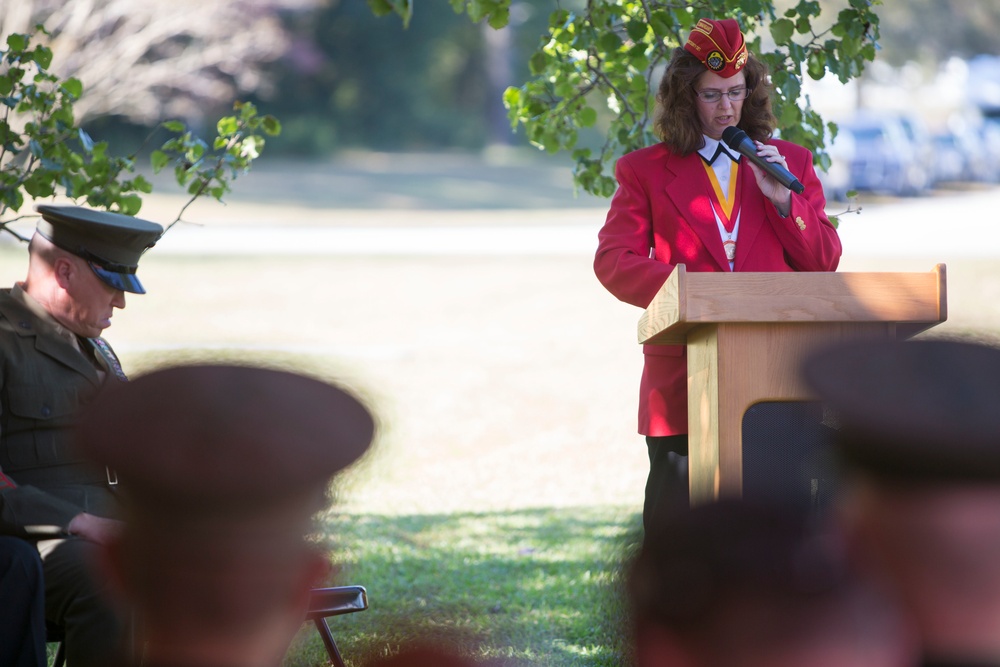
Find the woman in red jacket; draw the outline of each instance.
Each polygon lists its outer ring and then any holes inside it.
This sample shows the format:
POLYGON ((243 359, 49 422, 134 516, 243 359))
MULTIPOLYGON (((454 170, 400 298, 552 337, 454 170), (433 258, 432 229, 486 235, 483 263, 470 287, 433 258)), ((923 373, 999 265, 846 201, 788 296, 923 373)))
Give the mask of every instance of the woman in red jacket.
MULTIPOLYGON (((767 67, 749 53, 737 21, 700 19, 683 48, 676 49, 657 91, 660 107, 656 125, 663 142, 622 156, 615 167, 619 186, 600 234, 594 269, 602 284, 619 299, 645 309, 677 264, 685 264, 688 271, 835 271, 842 249, 837 233, 824 212, 825 198, 807 148, 772 138, 776 120, 772 112, 767 67), (739 127, 756 143, 758 156, 787 168, 805 186, 802 195, 795 194, 720 140, 727 127, 739 127)), ((640 387, 639 432, 646 436, 650 462, 643 515, 644 527, 661 511, 687 505, 687 440, 686 349, 682 346, 647 346, 640 387)))

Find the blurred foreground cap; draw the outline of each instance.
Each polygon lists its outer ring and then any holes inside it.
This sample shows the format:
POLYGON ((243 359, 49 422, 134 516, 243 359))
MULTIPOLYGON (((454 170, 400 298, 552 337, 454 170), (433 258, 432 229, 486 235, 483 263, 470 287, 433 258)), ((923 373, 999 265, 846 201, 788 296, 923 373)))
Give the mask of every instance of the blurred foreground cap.
POLYGON ((374 432, 374 421, 368 410, 353 396, 337 386, 290 372, 233 365, 190 365, 157 370, 127 383, 110 383, 85 410, 77 427, 77 443, 85 457, 116 470, 134 514, 153 514, 182 522, 187 517, 242 516, 284 508, 305 519, 320 508, 302 498, 322 498, 331 477, 359 458, 369 448, 374 432))
POLYGON ((777 599, 793 607, 832 594, 843 586, 847 578, 847 567, 842 551, 834 540, 815 531, 803 515, 783 506, 739 499, 725 498, 670 516, 647 533, 629 576, 629 595, 636 619, 684 631, 708 628, 714 618, 739 601, 748 601, 760 610, 777 599))
POLYGON ((804 379, 833 410, 840 427, 835 443, 846 466, 884 478, 921 483, 967 481, 1000 482, 1000 349, 980 344, 941 340, 901 342, 854 342, 823 350, 804 363, 804 379))
POLYGON ((744 37, 735 19, 716 20, 703 18, 698 21, 683 48, 696 57, 710 70, 724 78, 731 78, 744 67, 749 57, 744 37))
POLYGON ((37 225, 37 232, 56 246, 88 261, 92 269, 104 282, 117 289, 144 295, 145 290, 135 274, 142 254, 156 243, 165 230, 158 224, 122 214, 68 205, 39 204, 34 207, 43 216, 37 225))

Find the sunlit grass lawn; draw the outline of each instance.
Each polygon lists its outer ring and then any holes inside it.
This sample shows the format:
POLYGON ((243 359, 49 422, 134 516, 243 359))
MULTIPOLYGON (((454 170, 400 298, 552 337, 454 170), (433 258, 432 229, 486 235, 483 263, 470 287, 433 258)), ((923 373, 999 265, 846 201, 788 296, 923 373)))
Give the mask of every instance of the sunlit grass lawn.
MULTIPOLYGON (((365 585, 369 592, 369 611, 330 619, 334 635, 347 661, 355 665, 367 657, 385 654, 414 639, 437 641, 496 665, 620 665, 622 612, 618 587, 621 562, 638 538, 638 516, 612 507, 593 507, 502 512, 396 516, 361 514, 332 516, 325 526, 337 544, 337 559, 342 566, 339 582, 365 585)), ((285 664, 298 667, 322 664, 326 654, 316 632, 304 631, 285 664)))
MULTIPOLYGON (((437 641, 491 665, 532 666, 615 666, 625 664, 620 571, 639 538, 638 506, 617 504, 611 462, 583 442, 574 450, 564 448, 547 473, 551 486, 533 498, 551 500, 552 506, 518 507, 518 499, 526 497, 524 467, 533 445, 514 433, 510 444, 479 442, 481 448, 455 447, 461 435, 436 431, 412 445, 415 428, 406 427, 415 416, 404 413, 382 425, 376 452, 342 480, 333 511, 322 519, 320 537, 328 542, 338 571, 329 584, 361 584, 368 590, 370 610, 329 619, 332 630, 347 663, 355 667, 372 657, 390 654, 412 641, 437 641), (592 485, 595 478, 604 490, 589 493, 593 505, 566 506, 558 501, 592 485), (444 478, 412 457, 418 448, 421 456, 439 460, 448 472, 444 478)), ((139 353, 128 360, 137 375, 161 364, 207 361, 254 361, 334 378, 351 374, 328 356, 233 349, 187 349, 139 353)), ((315 629, 305 627, 290 651, 285 667, 311 667, 326 664, 326 652, 315 629)), ((399 371, 417 372, 417 367, 391 363, 399 371)), ((423 411, 423 421, 435 422, 435 417, 423 411)))

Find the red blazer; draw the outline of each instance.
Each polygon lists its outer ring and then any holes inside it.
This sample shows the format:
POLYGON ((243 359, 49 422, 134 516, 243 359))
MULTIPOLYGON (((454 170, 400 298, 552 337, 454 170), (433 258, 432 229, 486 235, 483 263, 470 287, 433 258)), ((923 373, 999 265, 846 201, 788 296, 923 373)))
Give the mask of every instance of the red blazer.
MULTIPOLYGON (((709 199, 710 184, 697 152, 684 157, 673 155, 663 143, 624 155, 614 168, 619 185, 600 235, 594 266, 598 280, 618 299, 645 309, 677 264, 685 264, 688 271, 731 271, 709 199)), ((825 198, 808 149, 785 141, 773 140, 791 172, 806 186, 803 195, 792 194, 790 215, 783 219, 770 201, 763 196, 744 157, 739 168, 748 170, 742 179, 740 223, 734 271, 768 272, 787 271, 835 271, 843 249, 836 231, 824 212, 825 198)), ((646 346, 639 401, 639 433, 653 437, 687 433, 687 378, 685 346, 646 346)))

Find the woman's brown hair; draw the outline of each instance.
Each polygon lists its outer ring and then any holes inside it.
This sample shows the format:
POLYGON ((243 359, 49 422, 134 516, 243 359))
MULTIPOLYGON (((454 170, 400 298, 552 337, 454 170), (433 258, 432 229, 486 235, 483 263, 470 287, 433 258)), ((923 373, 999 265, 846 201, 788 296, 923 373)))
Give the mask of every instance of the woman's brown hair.
MULTIPOLYGON (((703 133, 697 112, 698 99, 696 94, 695 85, 699 77, 708 70, 698 58, 682 48, 677 48, 661 80, 657 96, 658 108, 654 128, 673 153, 683 156, 697 151, 703 144, 703 133)), ((771 86, 766 65, 750 55, 743 70, 747 87, 751 89, 751 95, 744 101, 738 127, 743 130, 755 141, 765 141, 771 138, 777 120, 772 112, 770 96, 771 86)))

